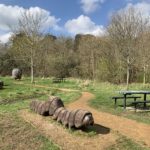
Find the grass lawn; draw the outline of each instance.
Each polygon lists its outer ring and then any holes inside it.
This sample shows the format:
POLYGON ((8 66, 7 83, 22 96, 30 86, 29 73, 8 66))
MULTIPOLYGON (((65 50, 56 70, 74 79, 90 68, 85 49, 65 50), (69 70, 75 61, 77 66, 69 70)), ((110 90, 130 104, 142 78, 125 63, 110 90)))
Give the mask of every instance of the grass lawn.
MULTIPOLYGON (((71 92, 60 91, 59 89, 55 88, 52 87, 47 85, 47 82, 43 82, 43 84, 37 84, 39 85, 43 85, 48 87, 49 88, 39 87, 35 87, 35 86, 30 84, 28 83, 30 83, 28 78, 21 81, 15 81, 8 77, 2 78, 1 76, 0 80, 1 78, 3 80, 5 85, 3 89, 1 90, 0 91, 0 104, 8 104, 20 101, 27 100, 35 99, 37 98, 41 100, 48 100, 48 97, 53 95, 61 97, 61 99, 65 102, 63 103, 68 103, 72 101, 78 99, 76 98, 80 97, 81 93, 77 91, 69 91, 71 92), (25 85, 28 84, 29 84, 29 85, 25 85)), ((38 80, 37 78, 36 80, 38 80)))
POLYGON ((119 134, 120 133, 115 133, 120 137, 115 141, 117 142, 113 145, 112 145, 105 150, 149 150, 149 148, 144 147, 140 147, 142 146, 138 144, 133 141, 133 140, 128 138, 124 136, 119 134))
MULTIPOLYGON (((50 150, 61 149, 53 143, 39 132, 38 130, 33 127, 28 123, 21 119, 18 115, 19 110, 29 108, 29 104, 32 99, 47 100, 50 95, 53 95, 61 97, 65 104, 69 103, 77 99, 81 96, 81 91, 88 91, 92 93, 96 96, 90 103, 91 106, 99 110, 103 111, 122 116, 133 119, 146 123, 150 124, 150 112, 142 113, 134 113, 128 111, 124 112, 122 107, 118 105, 117 109, 114 109, 114 104, 111 98, 112 96, 116 95, 116 91, 126 88, 124 85, 118 86, 119 85, 114 85, 107 83, 100 83, 92 84, 92 82, 84 86, 84 81, 80 80, 72 79, 67 79, 64 83, 59 83, 54 84, 51 79, 47 79, 35 78, 35 84, 31 86, 29 78, 24 78, 20 81, 15 81, 8 77, 0 77, 0 80, 3 80, 5 84, 4 89, 0 90, 0 121, 1 119, 0 126, 0 149, 4 150, 15 149, 25 149, 40 150, 38 149, 45 150, 50 150), (60 91, 59 88, 73 89, 79 91, 60 91), (47 87, 46 88, 42 87, 37 87, 33 86, 35 85, 39 85, 47 87)), ((143 148, 132 140, 120 135, 120 139, 115 144, 108 148, 108 150, 113 149, 117 149, 126 150, 130 149, 137 150, 142 150, 143 148)), ((144 87, 139 84, 132 84, 129 89, 145 89, 150 90, 150 86, 144 87)), ((95 133, 90 132, 89 136, 95 136, 95 133)), ((81 136, 78 133, 77 136, 81 136)))
MULTIPOLYGON (((65 104, 77 99, 82 94, 79 92, 64 92, 56 89, 48 88, 44 88, 36 87, 25 85, 16 84, 16 82, 23 82, 21 81, 15 81, 13 80, 9 77, 0 77, 0 79, 4 81, 5 86, 4 87, 0 92, 0 145, 0 149, 3 150, 8 150, 12 149, 19 150, 23 149, 30 150, 56 150, 60 149, 57 145, 53 144, 50 140, 43 136, 38 130, 33 127, 28 123, 27 123, 21 118, 18 115, 19 110, 29 108, 29 103, 30 103, 32 99, 47 100, 50 95, 60 96, 64 102, 65 104)), ((28 78, 23 81, 25 84, 29 82, 28 78)))
MULTIPOLYGON (((78 90, 82 89, 82 80, 72 78, 68 78, 63 82, 57 83, 53 83, 52 79, 54 78, 42 78, 38 77, 34 79, 35 83, 36 86, 36 84, 39 85, 43 85, 54 88, 66 88, 78 90)), ((29 83, 31 82, 29 77, 26 77, 21 80, 25 83, 31 84, 29 83)))
POLYGON ((36 129, 33 127, 28 123, 24 121, 15 114, 17 113, 13 113, 7 112, 9 113, 0 113, 0 136, 0 149, 3 150, 43 150, 59 150, 60 148, 45 137, 36 129))

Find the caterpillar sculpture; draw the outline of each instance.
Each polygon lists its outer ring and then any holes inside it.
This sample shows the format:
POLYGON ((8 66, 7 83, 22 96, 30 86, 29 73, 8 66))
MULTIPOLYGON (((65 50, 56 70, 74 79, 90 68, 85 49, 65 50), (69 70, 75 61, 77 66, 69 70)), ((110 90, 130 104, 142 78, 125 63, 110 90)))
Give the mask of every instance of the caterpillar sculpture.
POLYGON ((63 103, 59 97, 51 97, 48 101, 44 102, 41 102, 37 100, 32 101, 30 104, 30 108, 37 113, 44 116, 52 116, 53 119, 56 120, 61 123, 65 126, 68 126, 70 128, 74 127, 77 128, 88 127, 86 126, 92 125, 94 124, 94 120, 92 115, 93 114, 88 111, 80 109, 69 111, 65 108, 63 103))

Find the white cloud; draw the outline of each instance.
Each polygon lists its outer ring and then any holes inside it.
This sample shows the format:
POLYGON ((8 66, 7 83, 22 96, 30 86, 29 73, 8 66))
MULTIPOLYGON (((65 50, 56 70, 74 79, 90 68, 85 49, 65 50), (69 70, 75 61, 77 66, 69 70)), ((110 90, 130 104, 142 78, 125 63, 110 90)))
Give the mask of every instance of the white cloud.
POLYGON ((100 6, 103 2, 104 3, 105 0, 81 0, 80 2, 82 6, 81 7, 84 13, 88 14, 93 12, 97 10, 100 6))
POLYGON ((12 34, 12 32, 8 32, 8 33, 1 35, 0 36, 0 42, 5 43, 7 43, 12 34))
POLYGON ((49 27, 57 30, 59 27, 57 24, 60 20, 58 17, 58 20, 55 16, 51 16, 50 12, 46 10, 42 9, 38 7, 29 7, 31 8, 27 9, 27 13, 32 14, 34 16, 35 15, 36 16, 38 14, 42 16, 42 20, 44 21, 44 25, 43 28, 48 29, 46 28, 50 28, 49 27))
POLYGON ((133 8, 138 12, 139 12, 144 16, 142 17, 146 17, 150 16, 150 3, 146 2, 140 2, 135 4, 129 3, 127 5, 123 10, 129 11, 127 10, 132 7, 133 8))
POLYGON ((99 36, 103 35, 105 32, 105 30, 103 26, 101 25, 96 25, 89 17, 82 15, 81 15, 76 19, 69 20, 65 23, 65 27, 67 31, 68 32, 72 34, 72 35, 79 34, 90 34, 94 35, 99 36))
MULTIPOLYGON (((0 29, 1 33, 5 32, 7 34, 5 35, 0 34, 1 38, 3 37, 4 38, 8 37, 8 33, 10 32, 10 26, 15 27, 17 26, 18 22, 18 20, 21 16, 24 11, 26 11, 33 15, 39 14, 42 15, 42 18, 45 18, 45 22, 43 27, 46 31, 49 28, 51 28, 55 30, 59 30, 61 29, 58 25, 58 21, 59 23, 60 19, 55 17, 56 16, 52 16, 50 12, 46 10, 39 7, 31 7, 28 9, 24 9, 23 7, 15 6, 8 5, 10 6, 8 6, 4 4, 0 4, 0 29)), ((4 41, 6 40, 1 40, 4 41)))

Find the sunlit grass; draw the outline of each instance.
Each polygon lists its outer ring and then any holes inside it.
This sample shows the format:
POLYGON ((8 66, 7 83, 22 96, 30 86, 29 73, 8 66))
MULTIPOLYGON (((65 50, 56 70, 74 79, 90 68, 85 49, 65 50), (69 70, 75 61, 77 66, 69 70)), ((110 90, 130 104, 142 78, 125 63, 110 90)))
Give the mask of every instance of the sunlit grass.
POLYGON ((8 150, 12 149, 16 149, 33 150, 59 150, 59 147, 55 145, 48 139, 40 133, 37 129, 33 128, 30 124, 24 121, 20 118, 14 113, 0 113, 0 121, 1 119, 0 126, 0 148, 5 150, 8 149, 8 150))
POLYGON ((37 78, 35 84, 31 85, 30 80, 29 78, 24 78, 20 81, 16 81, 12 79, 10 78, 12 77, 0 77, 1 80, 4 81, 4 87, 0 92, 0 120, 1 118, 0 126, 0 148, 5 149, 19 149, 48 150, 58 150, 59 148, 48 139, 38 132, 38 130, 34 128, 29 124, 24 121, 20 118, 18 117, 18 113, 23 109, 29 109, 29 103, 30 103, 32 99, 36 99, 44 101, 48 100, 50 96, 55 95, 53 96, 58 96, 62 99, 65 104, 73 101, 80 97, 81 93, 77 91, 71 91, 69 92, 61 91, 55 86, 57 88, 52 88, 50 87, 48 81, 50 80, 44 80, 44 81, 45 82, 40 84, 48 87, 47 88, 37 87, 33 86, 39 84, 38 81, 41 82, 43 81, 37 78), (5 142, 2 142, 2 137, 5 142), (11 139, 15 139, 12 142, 11 139))
MULTIPOLYGON (((53 95, 61 97, 65 104, 69 103, 77 99, 81 96, 81 91, 88 91, 94 94, 95 97, 90 103, 91 106, 98 110, 108 112, 113 114, 122 116, 146 123, 150 124, 150 112, 140 113, 136 113, 123 110, 121 101, 118 101, 118 107, 114 110, 114 101, 110 98, 117 95, 119 90, 125 90, 126 86, 124 85, 116 85, 108 83, 95 83, 91 81, 85 81, 78 79, 66 79, 66 81, 61 83, 52 83, 52 78, 44 78, 46 79, 39 78, 35 78, 35 83, 32 85, 30 82, 30 78, 24 78, 20 81, 15 81, 8 77, 1 77, 0 79, 4 81, 5 84, 4 89, 0 90, 0 116, 8 116, 13 117, 11 116, 17 117, 17 114, 20 110, 29 108, 29 104, 32 99, 36 99, 44 101, 48 100, 49 96, 53 95), (76 90, 78 91, 62 91, 58 88, 64 88, 69 89, 76 90), (42 85, 39 87, 34 85, 42 85), (45 88, 43 87, 41 86, 45 86, 45 88)), ((53 143, 40 134, 39 134, 37 130, 32 128, 29 124, 27 125, 28 129, 26 127, 22 130, 21 125, 22 127, 22 120, 18 121, 13 118, 13 122, 9 123, 17 127, 8 126, 9 135, 13 137, 13 131, 17 128, 20 133, 25 134, 28 132, 34 133, 28 137, 24 137, 24 142, 20 142, 23 146, 25 141, 29 138, 29 142, 33 138, 33 146, 35 146, 35 149, 38 149, 36 143, 40 143, 40 149, 46 150, 49 149, 59 149, 53 143), (18 126, 15 125, 18 124, 18 126)), ((134 149, 138 149, 142 148, 138 145, 136 147, 134 141, 121 136, 119 141, 116 141, 116 145, 108 148, 111 149, 127 149, 131 148, 134 149)), ((130 84, 130 89, 135 90, 150 90, 150 83, 145 86, 141 84, 135 84, 130 84)), ((7 117, 0 117, 2 121, 0 124, 0 128, 4 128, 6 121, 7 117)), ((94 132, 89 130, 89 131, 85 136, 90 136, 91 138, 97 134, 94 132)), ((82 132, 78 131, 73 133, 77 136, 83 136, 82 132)), ((6 149, 9 141, 2 146, 6 149)), ((19 143, 15 140, 12 146, 16 145, 19 143)), ((5 133, 0 130, 1 135, 5 136, 5 133)), ((19 136, 18 132, 15 134, 19 136)), ((28 147, 30 145, 27 145, 27 149, 28 147)))

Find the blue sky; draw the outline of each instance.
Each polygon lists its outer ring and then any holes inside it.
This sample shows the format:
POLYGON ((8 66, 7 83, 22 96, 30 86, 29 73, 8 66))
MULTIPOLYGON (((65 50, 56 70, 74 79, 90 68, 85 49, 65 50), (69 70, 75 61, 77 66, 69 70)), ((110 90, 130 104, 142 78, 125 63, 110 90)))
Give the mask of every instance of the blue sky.
POLYGON ((20 15, 20 11, 28 10, 32 13, 40 12, 41 13, 49 19, 44 27, 48 29, 46 31, 56 35, 66 35, 73 36, 76 34, 80 33, 85 34, 89 33, 94 35, 99 36, 103 34, 105 30, 105 28, 109 23, 111 14, 116 11, 119 11, 120 9, 124 9, 132 5, 133 7, 141 9, 146 13, 150 14, 150 0, 0 0, 0 39, 2 42, 6 42, 10 36, 12 31, 8 28, 8 24, 15 25, 13 26, 17 25, 17 21, 20 15))

